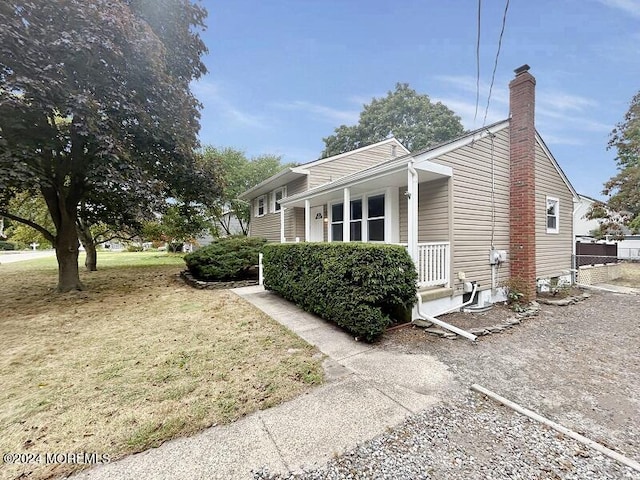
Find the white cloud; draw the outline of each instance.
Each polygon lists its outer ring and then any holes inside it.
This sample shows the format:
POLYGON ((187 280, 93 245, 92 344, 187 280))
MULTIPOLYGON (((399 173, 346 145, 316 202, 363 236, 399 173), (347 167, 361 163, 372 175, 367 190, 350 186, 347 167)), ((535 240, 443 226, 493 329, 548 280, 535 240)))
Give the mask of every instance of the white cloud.
POLYGON ((191 84, 191 90, 203 105, 212 107, 212 110, 216 110, 223 117, 227 120, 241 126, 264 129, 267 128, 268 122, 261 116, 244 111, 231 103, 224 95, 222 88, 216 82, 206 79, 202 79, 191 84))
POLYGON ((640 0, 597 0, 602 4, 611 8, 619 9, 632 15, 640 18, 640 0))
MULTIPOLYGON (((463 126, 467 129, 481 128, 482 124, 486 105, 479 107, 476 120, 474 125, 475 105, 475 101, 467 101, 454 98, 445 98, 433 97, 432 102, 441 102, 453 111, 457 115, 461 117, 463 126)), ((490 107, 485 124, 488 125, 507 118, 508 114, 504 108, 494 108, 490 107)))
POLYGON ((272 103, 271 105, 277 108, 289 110, 295 110, 304 112, 318 119, 324 120, 334 125, 343 124, 352 125, 358 123, 359 111, 349 110, 342 110, 320 105, 305 101, 293 101, 291 102, 284 102, 272 103))
POLYGON ((557 135, 544 133, 542 136, 545 142, 550 145, 559 145, 580 146, 585 145, 588 143, 583 139, 561 135, 557 135))

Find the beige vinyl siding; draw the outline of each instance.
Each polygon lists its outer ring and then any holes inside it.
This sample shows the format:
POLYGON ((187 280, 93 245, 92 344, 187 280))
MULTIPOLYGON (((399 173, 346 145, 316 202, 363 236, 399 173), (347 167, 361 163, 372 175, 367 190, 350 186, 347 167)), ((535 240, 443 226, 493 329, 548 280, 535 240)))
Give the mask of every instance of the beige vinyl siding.
POLYGON ((573 195, 540 145, 536 142, 536 165, 535 169, 536 181, 536 276, 541 279, 570 273, 573 236, 573 195), (559 217, 558 222, 559 228, 558 233, 547 233, 546 208, 546 202, 547 196, 559 199, 559 217))
MULTIPOLYGON (((449 179, 445 178, 429 182, 419 184, 418 189, 419 204, 418 211, 418 242, 440 242, 449 241, 449 179)), ((408 239, 407 224, 407 198, 404 194, 408 187, 403 187, 399 189, 399 207, 400 243, 407 243, 408 239)))
POLYGON ((272 242, 280 242, 280 213, 268 213, 260 217, 254 217, 254 204, 252 201, 251 211, 250 236, 255 237, 263 237, 272 242))
MULTIPOLYGON (((269 192, 266 199, 268 213, 261 217, 254 217, 255 198, 251 200, 251 220, 250 235, 254 237, 263 237, 272 242, 280 242, 281 238, 281 212, 270 212, 273 192, 269 192)), ((288 241, 294 241, 296 236, 304 238, 304 209, 285 209, 285 239, 288 241), (297 210, 302 210, 302 232, 300 236, 300 230, 297 224, 297 210)), ((286 185, 286 195, 290 196, 307 190, 307 177, 303 176, 291 182, 286 185)))
POLYGON ((296 236, 302 241, 306 241, 305 234, 305 212, 303 208, 296 207, 292 210, 294 210, 294 215, 295 229, 294 240, 296 236))
MULTIPOLYGON (((492 224, 495 225, 493 240, 494 248, 504 250, 509 250, 509 132, 507 127, 493 137, 494 195, 494 218, 492 222, 492 169, 491 162, 492 142, 490 136, 433 159, 437 163, 449 166, 453 169, 452 186, 453 210, 453 220, 452 285, 459 294, 463 281, 458 280, 458 272, 464 272, 467 281, 478 281, 482 290, 491 288, 491 268, 489 263, 492 235, 492 224)), ((508 278, 508 265, 502 265, 498 273, 500 282, 508 278)))
MULTIPOLYGON (((309 167, 309 188, 313 188, 376 165, 392 158, 392 149, 393 143, 386 144, 373 147, 364 151, 358 152, 315 166, 309 167)), ((396 146, 396 151, 397 155, 401 155, 405 153, 400 147, 396 146)))

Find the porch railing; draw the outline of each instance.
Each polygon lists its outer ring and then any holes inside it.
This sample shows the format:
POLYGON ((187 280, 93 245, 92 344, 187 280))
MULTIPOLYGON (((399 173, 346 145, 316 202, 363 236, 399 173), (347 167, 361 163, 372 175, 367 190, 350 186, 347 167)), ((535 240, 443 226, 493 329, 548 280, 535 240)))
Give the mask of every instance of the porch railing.
POLYGON ((418 243, 418 261, 416 266, 418 273, 418 285, 422 287, 441 286, 449 286, 450 258, 450 242, 429 242, 427 243, 418 243))

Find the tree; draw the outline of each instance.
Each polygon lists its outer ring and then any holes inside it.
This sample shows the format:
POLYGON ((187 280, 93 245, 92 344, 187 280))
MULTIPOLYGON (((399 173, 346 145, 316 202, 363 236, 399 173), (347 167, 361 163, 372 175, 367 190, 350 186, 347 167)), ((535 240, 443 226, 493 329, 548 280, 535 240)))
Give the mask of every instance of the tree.
POLYGON ((616 158, 618 173, 604 184, 603 194, 608 196, 607 201, 603 203, 599 202, 594 205, 588 215, 591 218, 602 219, 601 230, 605 233, 619 238, 623 233, 622 227, 627 227, 634 233, 640 232, 640 90, 633 98, 623 121, 617 124, 610 136, 608 148, 614 148, 618 151, 616 158))
POLYGON ((281 164, 281 157, 273 155, 263 155, 249 159, 242 151, 231 148, 218 149, 209 145, 202 150, 199 160, 201 169, 211 172, 216 172, 220 175, 222 186, 218 200, 209 211, 216 224, 227 236, 232 234, 229 211, 238 219, 243 234, 248 234, 248 228, 250 220, 249 205, 246 201, 241 200, 237 197, 245 191, 255 186, 283 169, 295 164, 281 164))
POLYGON ((203 215, 200 208, 182 204, 177 204, 169 207, 163 215, 157 221, 146 222, 141 233, 145 239, 167 242, 169 250, 174 253, 181 250, 184 243, 190 242, 194 242, 196 238, 202 235, 211 226, 203 215))
MULTIPOLYGON (((55 246, 58 265, 58 292, 81 289, 78 271, 78 211, 83 201, 103 198, 113 192, 134 190, 152 203, 157 195, 193 198, 196 186, 203 185, 195 167, 194 156, 199 125, 199 104, 189 89, 189 83, 207 71, 200 59, 206 48, 198 35, 207 12, 186 0, 6 0, 0 4, 0 105, 0 216, 29 225, 43 234, 55 246), (23 191, 42 196, 47 206, 55 231, 12 213, 5 207, 12 196, 23 191)), ((215 188, 208 188, 207 193, 215 193, 215 188)))
POLYGON ((373 98, 370 104, 364 106, 357 125, 351 126, 342 125, 336 129, 334 134, 323 139, 326 145, 321 157, 328 157, 355 149, 383 140, 391 134, 397 139, 410 151, 416 151, 455 138, 463 133, 464 129, 458 116, 441 102, 432 103, 428 95, 419 94, 405 83, 397 83, 394 92, 389 91, 385 98, 373 98))
MULTIPOLYGON (((28 192, 20 192, 13 197, 9 203, 8 208, 12 213, 40 225, 44 225, 49 231, 56 231, 52 222, 46 205, 42 197, 29 195, 28 192)), ((15 222, 11 222, 7 227, 6 233, 10 241, 26 245, 36 243, 42 247, 51 247, 51 243, 37 230, 23 223, 15 222)))

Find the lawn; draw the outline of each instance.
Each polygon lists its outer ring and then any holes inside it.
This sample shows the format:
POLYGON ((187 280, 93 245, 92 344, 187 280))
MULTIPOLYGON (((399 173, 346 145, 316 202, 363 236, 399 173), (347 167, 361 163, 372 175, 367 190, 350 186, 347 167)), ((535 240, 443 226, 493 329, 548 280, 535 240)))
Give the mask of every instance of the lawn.
MULTIPOLYGON (((53 293, 57 275, 54 258, 0 265, 3 289, 0 293, 0 344, 3 354, 0 358, 0 415, 0 452, 39 453, 93 452, 110 455, 111 460, 158 445, 171 438, 192 434, 212 425, 229 422, 258 409, 267 408, 298 395, 323 380, 319 352, 230 291, 196 291, 176 279, 184 264, 181 258, 163 253, 103 253, 98 256, 99 271, 81 274, 86 291, 63 294, 53 293)), ((0 478, 7 479, 22 475, 40 479, 65 474, 82 466, 30 464, 0 467, 0 478)))
POLYGON ((611 282, 611 283, 624 286, 636 288, 640 288, 640 262, 621 262, 620 267, 622 276, 619 278, 611 282))

